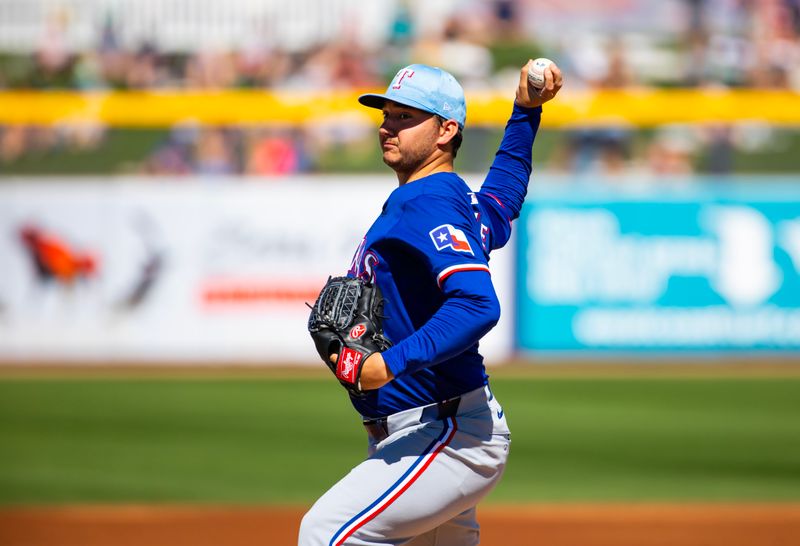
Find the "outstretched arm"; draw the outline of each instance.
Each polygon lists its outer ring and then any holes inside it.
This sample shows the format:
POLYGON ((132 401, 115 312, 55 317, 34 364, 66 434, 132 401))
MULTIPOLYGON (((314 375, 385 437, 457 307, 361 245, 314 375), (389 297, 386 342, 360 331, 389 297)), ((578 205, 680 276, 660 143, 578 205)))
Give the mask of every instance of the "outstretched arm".
POLYGON ((542 104, 554 98, 564 84, 560 69, 555 64, 551 64, 544 70, 545 84, 539 91, 528 83, 528 68, 533 61, 529 61, 521 70, 512 114, 506 126, 503 139, 484 183, 478 196, 492 216, 495 234, 492 248, 497 248, 504 245, 510 234, 510 222, 518 216, 525 198, 528 182, 532 169, 532 147, 539 125, 542 104))

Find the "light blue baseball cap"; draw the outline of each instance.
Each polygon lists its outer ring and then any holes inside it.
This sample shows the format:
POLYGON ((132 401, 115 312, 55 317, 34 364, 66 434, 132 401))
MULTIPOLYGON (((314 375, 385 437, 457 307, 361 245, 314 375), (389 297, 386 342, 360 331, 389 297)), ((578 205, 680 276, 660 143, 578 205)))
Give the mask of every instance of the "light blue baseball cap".
POLYGON ((363 105, 374 108, 382 109, 385 101, 388 100, 435 114, 447 119, 453 119, 457 121, 459 127, 463 129, 466 118, 466 105, 463 89, 456 79, 449 73, 439 68, 421 64, 412 64, 398 71, 384 94, 365 94, 360 96, 358 100, 363 105))

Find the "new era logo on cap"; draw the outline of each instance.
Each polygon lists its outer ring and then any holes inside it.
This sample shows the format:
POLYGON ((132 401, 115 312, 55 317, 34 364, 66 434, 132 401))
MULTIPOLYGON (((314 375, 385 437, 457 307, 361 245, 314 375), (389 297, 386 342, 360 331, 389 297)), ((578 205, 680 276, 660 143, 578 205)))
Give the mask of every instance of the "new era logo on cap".
POLYGON ((414 64, 401 69, 395 76, 384 94, 367 94, 359 96, 359 101, 366 106, 381 109, 387 99, 388 100, 435 114, 447 119, 455 119, 463 129, 466 119, 466 105, 462 87, 451 74, 437 67, 419 64, 414 64))

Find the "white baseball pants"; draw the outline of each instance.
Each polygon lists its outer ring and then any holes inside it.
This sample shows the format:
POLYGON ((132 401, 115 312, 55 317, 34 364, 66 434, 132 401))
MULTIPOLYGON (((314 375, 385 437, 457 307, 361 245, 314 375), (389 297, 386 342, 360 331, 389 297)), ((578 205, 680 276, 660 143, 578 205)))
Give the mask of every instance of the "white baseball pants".
POLYGON ((438 420, 432 407, 416 408, 388 416, 386 424, 388 435, 385 439, 370 438, 370 456, 324 494, 304 516, 299 533, 299 546, 371 546, 375 545, 416 546, 469 546, 479 544, 479 530, 475 507, 500 479, 508 456, 510 436, 503 410, 487 386, 462 395, 455 415, 438 420))

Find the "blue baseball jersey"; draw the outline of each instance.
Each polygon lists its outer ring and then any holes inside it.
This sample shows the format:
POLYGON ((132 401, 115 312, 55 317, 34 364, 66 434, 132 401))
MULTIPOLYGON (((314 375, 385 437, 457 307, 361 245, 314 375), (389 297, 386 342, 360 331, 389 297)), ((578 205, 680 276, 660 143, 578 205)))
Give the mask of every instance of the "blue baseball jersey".
POLYGON ((368 391, 366 397, 351 399, 357 411, 366 418, 380 417, 415 407, 449 399, 485 385, 488 380, 477 343, 499 320, 500 308, 492 283, 488 263, 491 250, 505 246, 511 234, 511 221, 519 215, 531 173, 531 150, 541 116, 541 108, 532 109, 515 106, 496 156, 480 191, 475 192, 454 172, 436 173, 401 186, 393 191, 356 251, 348 273, 377 283, 385 299, 384 333, 394 345, 382 354, 395 379, 379 389, 368 391))

